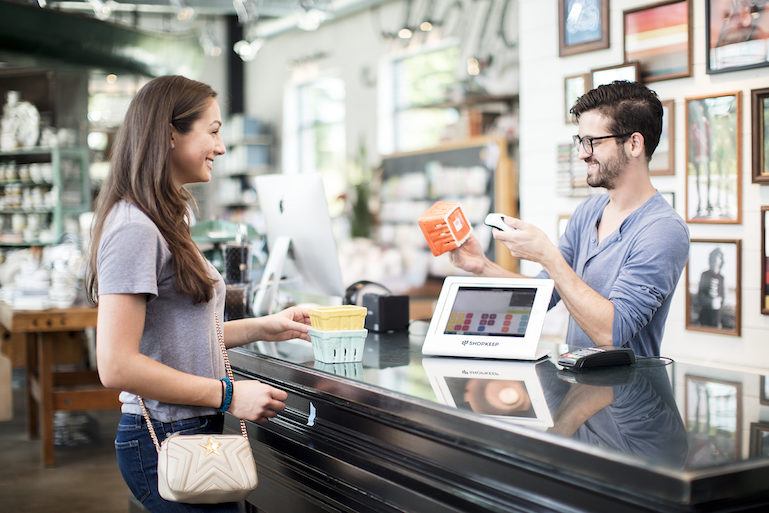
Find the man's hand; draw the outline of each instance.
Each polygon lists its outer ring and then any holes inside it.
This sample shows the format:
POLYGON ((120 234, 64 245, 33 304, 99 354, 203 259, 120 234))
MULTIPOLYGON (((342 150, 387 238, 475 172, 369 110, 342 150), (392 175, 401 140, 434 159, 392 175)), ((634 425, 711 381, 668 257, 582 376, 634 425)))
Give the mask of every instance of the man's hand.
POLYGON ((559 250, 549 239, 542 230, 533 225, 524 222, 516 218, 505 216, 505 222, 516 230, 510 231, 493 230, 493 237, 504 244, 510 251, 513 256, 535 262, 540 264, 547 269, 549 263, 553 257, 560 254, 559 250))
POLYGON ((309 341, 308 330, 310 326, 310 318, 308 309, 294 306, 277 313, 259 318, 260 326, 260 339, 266 341, 279 341, 300 338, 309 341))
POLYGON ((453 265, 465 271, 478 275, 482 274, 487 265, 488 261, 480 244, 474 236, 470 235, 463 245, 456 249, 450 252, 450 260, 453 265))

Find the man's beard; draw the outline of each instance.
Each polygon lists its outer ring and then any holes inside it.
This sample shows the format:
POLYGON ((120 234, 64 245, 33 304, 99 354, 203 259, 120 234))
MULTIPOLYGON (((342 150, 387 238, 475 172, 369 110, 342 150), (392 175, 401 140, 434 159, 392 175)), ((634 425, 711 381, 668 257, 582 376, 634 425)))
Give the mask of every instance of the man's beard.
MULTIPOLYGON (((622 171, 627 165, 629 161, 628 157, 624 153, 620 147, 617 157, 609 159, 604 163, 598 162, 598 171, 595 175, 587 174, 587 182, 589 186, 598 188, 602 187, 608 190, 613 190, 616 186, 616 182, 622 171)), ((592 162, 597 162, 591 157, 587 162, 588 164, 592 162)))

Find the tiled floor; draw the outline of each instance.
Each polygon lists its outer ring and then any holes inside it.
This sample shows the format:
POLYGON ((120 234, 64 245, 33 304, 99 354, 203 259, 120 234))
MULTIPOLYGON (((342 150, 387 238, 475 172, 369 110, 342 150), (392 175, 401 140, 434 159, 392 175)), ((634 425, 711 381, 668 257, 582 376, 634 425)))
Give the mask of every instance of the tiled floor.
POLYGON ((44 468, 41 463, 39 440, 29 440, 26 430, 26 404, 22 377, 17 374, 14 381, 14 418, 8 422, 0 422, 0 511, 20 513, 126 513, 129 509, 129 492, 121 477, 115 461, 113 442, 115 429, 120 412, 89 412, 98 422, 98 442, 76 447, 56 448, 56 467, 44 468))

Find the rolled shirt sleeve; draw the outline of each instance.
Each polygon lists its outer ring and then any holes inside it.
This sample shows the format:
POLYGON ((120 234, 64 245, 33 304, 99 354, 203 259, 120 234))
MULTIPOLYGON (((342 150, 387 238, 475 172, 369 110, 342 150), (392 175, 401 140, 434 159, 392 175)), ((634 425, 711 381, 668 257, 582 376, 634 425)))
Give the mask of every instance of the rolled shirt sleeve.
POLYGON ((688 229, 678 220, 673 218, 662 218, 647 226, 635 239, 609 295, 609 300, 614 304, 614 316, 612 330, 613 344, 619 346, 629 342, 649 323, 657 311, 670 297, 674 291, 688 257, 689 247, 688 229))

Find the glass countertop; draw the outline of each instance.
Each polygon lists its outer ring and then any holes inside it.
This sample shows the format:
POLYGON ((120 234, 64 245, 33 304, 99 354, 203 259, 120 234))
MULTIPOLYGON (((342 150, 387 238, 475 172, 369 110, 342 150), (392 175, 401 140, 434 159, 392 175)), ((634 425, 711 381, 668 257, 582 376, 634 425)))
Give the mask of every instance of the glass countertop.
POLYGON ((551 357, 535 362, 492 360, 421 356, 422 338, 410 338, 408 334, 368 334, 362 362, 330 364, 314 361, 311 344, 301 341, 250 344, 248 351, 362 384, 385 393, 408 397, 436 408, 458 410, 503 428, 535 432, 554 441, 571 439, 570 446, 589 451, 605 451, 632 460, 638 467, 652 466, 664 472, 682 473, 755 466, 769 466, 769 384, 759 375, 715 367, 707 367, 658 359, 639 360, 635 365, 577 373, 561 370, 557 364, 558 344, 552 341, 551 357))

